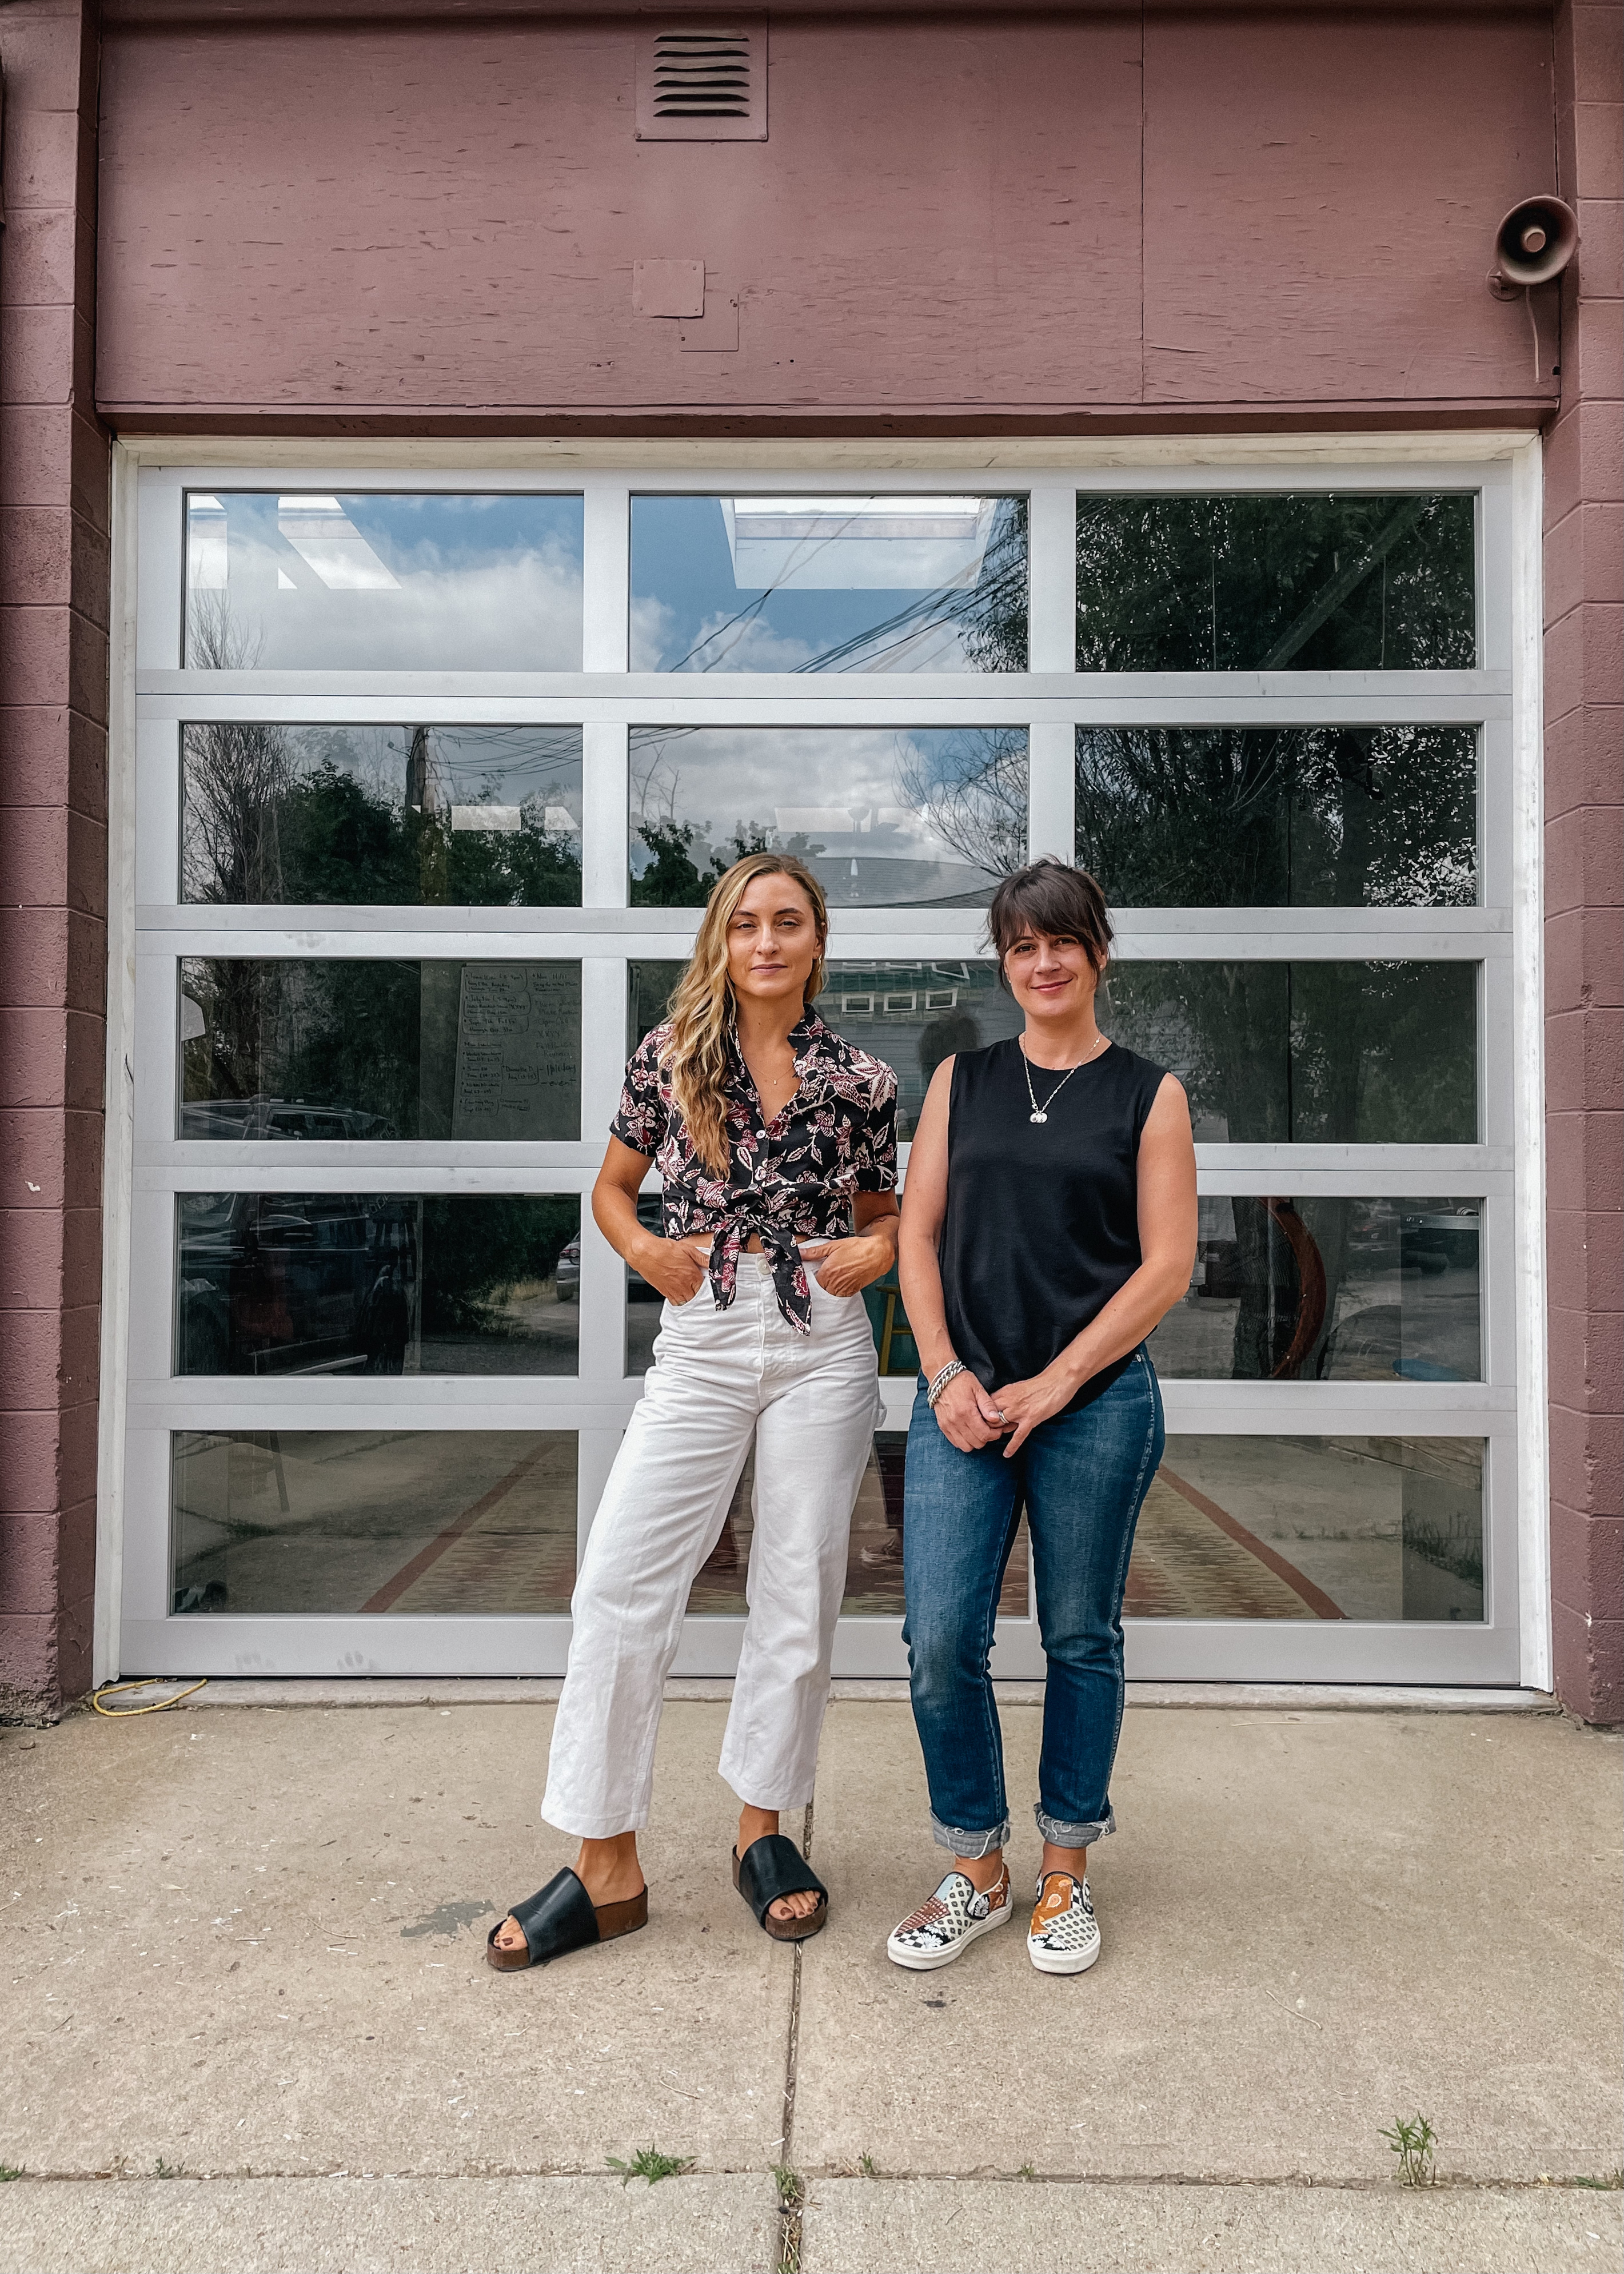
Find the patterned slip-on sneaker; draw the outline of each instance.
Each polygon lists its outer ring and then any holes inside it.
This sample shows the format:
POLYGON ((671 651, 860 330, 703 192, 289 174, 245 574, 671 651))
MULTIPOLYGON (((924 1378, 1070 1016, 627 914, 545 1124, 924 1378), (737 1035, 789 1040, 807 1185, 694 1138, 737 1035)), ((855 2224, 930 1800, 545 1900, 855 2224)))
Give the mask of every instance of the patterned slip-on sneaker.
POLYGON ((930 1898, 894 1930, 887 1941, 887 1956, 898 1966, 913 1970, 934 1970, 955 1961, 972 1942, 1007 1921, 1014 1914, 1007 1865, 997 1883, 987 1892, 978 1892, 965 1874, 954 1870, 944 1878, 930 1898))
POLYGON ((1086 1971, 1101 1955, 1101 1939, 1087 1882, 1077 1880, 1064 1871, 1055 1871, 1041 1878, 1027 1939, 1028 1954, 1035 1969, 1047 1973, 1067 1975, 1086 1971))

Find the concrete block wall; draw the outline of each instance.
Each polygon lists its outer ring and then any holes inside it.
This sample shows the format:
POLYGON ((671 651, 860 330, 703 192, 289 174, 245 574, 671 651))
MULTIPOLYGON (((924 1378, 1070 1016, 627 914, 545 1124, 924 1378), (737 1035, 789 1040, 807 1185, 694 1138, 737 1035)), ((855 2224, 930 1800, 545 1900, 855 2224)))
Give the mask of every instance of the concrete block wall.
POLYGON ((1547 1183, 1553 1599, 1556 1684, 1563 1704, 1589 1721, 1624 1720, 1624 823, 1620 783, 1624 734, 1624 13, 1613 0, 1560 0, 1555 19, 1559 188, 1580 215, 1582 246, 1562 287, 1562 407, 1549 436, 1545 464, 1545 871, 1547 1183))
POLYGON ((105 979, 109 448, 93 406, 98 41, 93 11, 72 0, 14 0, 0 9, 0 66, 5 84, 4 230, 0 238, 0 1713, 49 1713, 91 1682, 95 1512, 105 979))

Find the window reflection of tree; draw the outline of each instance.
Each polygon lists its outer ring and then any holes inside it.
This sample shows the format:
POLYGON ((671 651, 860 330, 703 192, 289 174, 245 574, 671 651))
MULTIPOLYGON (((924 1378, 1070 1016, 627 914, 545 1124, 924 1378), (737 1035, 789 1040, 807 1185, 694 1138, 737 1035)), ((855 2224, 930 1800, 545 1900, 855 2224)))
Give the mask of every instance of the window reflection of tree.
POLYGON ((1028 828, 1028 753, 1026 729, 966 729, 954 735, 934 764, 914 745, 904 745, 895 776, 899 802, 926 815, 933 832, 979 876, 1010 875, 1026 861, 1028 828))
MULTIPOLYGON (((1116 907, 1468 905, 1476 900, 1476 738, 1461 729, 1111 729, 1079 734, 1078 855, 1116 907)), ((1079 500, 1077 667, 1086 671, 1462 669, 1475 662, 1473 500, 1469 494, 1389 496, 1255 493, 1223 497, 1098 496, 1079 500)), ((1190 1086, 1199 1134, 1236 1141, 1470 1141, 1475 1136, 1472 968, 1342 962, 1253 965, 1191 961, 1114 968, 1103 1024, 1177 1067, 1190 1086)), ((1327 1209, 1311 1235, 1288 1201, 1242 1196, 1233 1200, 1239 1292, 1232 1369, 1237 1378, 1323 1373, 1347 1260, 1348 1209, 1327 1209), (1318 1329, 1304 1333, 1305 1276, 1318 1329)))
POLYGON ((184 960, 181 972, 182 992, 198 1005, 204 1031, 184 1045, 183 1098, 188 1104, 222 1101, 300 1103, 360 1118, 350 1134, 378 1138, 448 1135, 450 1131, 419 1128, 422 1002, 421 968, 417 963, 368 959, 320 960, 222 957, 184 960))
POLYGON ((477 748, 491 759, 477 776, 465 764, 454 770, 440 747, 444 733, 424 726, 397 730, 209 722, 184 728, 183 891, 187 901, 220 904, 527 906, 579 905, 581 892, 581 837, 548 817, 581 777, 578 731, 530 727, 478 729, 477 748), (517 828, 453 828, 454 809, 510 802, 526 774, 543 778, 519 802, 517 828))
POLYGON ((1186 728, 1110 727, 1079 729, 1077 755, 1078 859, 1096 875, 1113 906, 1462 906, 1476 901, 1476 734, 1470 728, 1432 727, 1186 728))
POLYGON ((1469 668, 1475 662, 1475 501, 1469 493, 1383 495, 1253 493, 1224 496, 1094 495, 1079 499, 1078 518, 1078 668, 1089 671, 1372 670, 1469 668))

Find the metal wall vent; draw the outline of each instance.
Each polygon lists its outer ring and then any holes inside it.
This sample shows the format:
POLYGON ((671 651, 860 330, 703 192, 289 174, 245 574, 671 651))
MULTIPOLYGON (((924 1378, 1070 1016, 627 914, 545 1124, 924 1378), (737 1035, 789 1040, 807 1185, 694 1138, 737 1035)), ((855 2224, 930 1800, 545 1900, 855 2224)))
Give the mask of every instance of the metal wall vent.
POLYGON ((639 26, 637 66, 637 139, 647 140, 700 140, 765 139, 767 136, 767 40, 764 17, 667 19, 639 26))

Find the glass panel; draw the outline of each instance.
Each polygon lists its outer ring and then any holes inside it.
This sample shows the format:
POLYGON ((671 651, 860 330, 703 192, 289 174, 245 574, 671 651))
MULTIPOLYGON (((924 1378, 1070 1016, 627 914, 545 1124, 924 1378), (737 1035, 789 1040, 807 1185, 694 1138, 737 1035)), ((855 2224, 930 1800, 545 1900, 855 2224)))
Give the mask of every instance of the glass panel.
POLYGON ((665 1019, 672 994, 687 966, 684 960, 635 960, 628 963, 628 983, 627 1047, 628 1058, 644 1036, 665 1019))
POLYGON ((190 492, 186 500, 187 667, 196 669, 281 669, 579 671, 582 666, 583 501, 579 496, 304 492, 190 492))
POLYGON ((368 1430, 176 1432, 172 1442, 172 1611, 268 1615, 523 1615, 567 1613, 575 1575, 576 1439, 571 1432, 387 1431, 368 1430))
MULTIPOLYGON (((901 1617, 904 1612, 902 1550, 903 1494, 906 1431, 876 1431, 853 1514, 843 1615, 901 1617)), ((748 1456, 717 1546, 696 1577, 688 1604, 688 1614, 743 1615, 747 1608, 745 1585, 753 1533, 754 1450, 748 1456)), ((1003 1616, 1026 1615, 1028 1555, 1026 1526, 1023 1518, 1007 1567, 997 1608, 1003 1616)))
POLYGON ((1027 668, 1027 509, 1024 497, 825 495, 821 497, 638 496, 632 500, 630 653, 633 671, 687 672, 911 671, 1005 672, 1027 668))
POLYGON ((1348 494, 1256 493, 1242 495, 1084 495, 1077 501, 1077 665, 1086 672, 1470 669, 1475 663, 1475 499, 1465 493, 1348 494))
POLYGON ((1177 1073, 1188 1089, 1198 1142, 1474 1142, 1477 1138, 1476 965, 1469 962, 1209 962, 1177 961, 1113 962, 1101 994, 1099 1019, 1105 1032, 1177 1073))
MULTIPOLYGON (((653 1343, 659 1330, 663 1299, 658 1290, 628 1265, 625 1267, 627 1298, 625 1339, 625 1375, 641 1380, 653 1362, 653 1343)), ((637 1216, 645 1228, 658 1234, 663 1232, 662 1195, 657 1191, 640 1193, 636 1204, 637 1216)))
POLYGON ((794 853, 811 867, 833 906, 987 906, 999 877, 1023 864, 1026 845, 1027 762, 1025 729, 634 728, 630 732, 632 906, 702 906, 717 878, 745 853, 771 849, 794 853))
POLYGON ((1111 727, 1078 729, 1076 860, 1097 877, 1110 904, 1125 907, 1312 906, 1472 906, 1477 900, 1477 734, 1467 727, 1179 729, 1111 727))
POLYGON ((180 962, 182 1090, 178 1134, 191 1139, 543 1141, 579 1141, 581 970, 578 962, 486 962, 188 958, 180 962))
POLYGON ((264 723, 208 723, 183 727, 182 900, 214 904, 579 905, 581 898, 582 734, 580 727, 290 727, 264 723))
POLYGON ((579 1337, 580 1203, 578 1196, 430 1196, 399 1194, 206 1193, 177 1195, 176 1371, 178 1375, 317 1374, 575 1375, 579 1337))
POLYGON ((1473 1381, 1481 1374, 1479 1239, 1481 1203, 1474 1200, 1205 1196, 1200 1200, 1197 1259, 1188 1293, 1150 1337, 1150 1355, 1166 1378, 1392 1382, 1473 1381))
MULTIPOLYGON (((1000 988, 993 962, 969 958, 933 962, 830 962, 826 988, 815 1006, 828 1025, 855 1045, 891 1064, 898 1077, 898 1136, 904 1142, 911 1138, 929 1080, 943 1058, 961 1050, 972 1050, 1021 1030, 1022 1018, 1011 998, 1000 988)), ((629 966, 628 1050, 663 1019, 670 993, 686 966, 680 962, 635 962, 629 966)))
POLYGON ((988 960, 967 959, 926 962, 862 962, 838 960, 830 963, 827 986, 816 1006, 825 1021, 851 1043, 892 1065, 898 1081, 898 1139, 911 1141, 931 1076, 944 1056, 976 1049, 1021 1030, 1023 1019, 1011 997, 999 987, 996 965, 988 960))
MULTIPOLYGON (((1189 1092, 1198 1142, 1476 1142, 1476 964, 1462 962, 1211 963, 1183 961, 1113 962, 1101 998, 1101 1026, 1116 1039, 1177 1073, 1189 1092)), ((925 964, 831 962, 827 986, 816 1006, 828 1025, 894 1066, 899 1083, 899 1135, 910 1139, 930 1075, 944 1056, 1019 1033, 1023 1020, 990 961, 973 959, 925 964)), ((628 1050, 660 1020, 684 964, 647 961, 629 965, 628 1050)))
POLYGON ((1239 1436, 1211 1434, 1171 1436, 1139 1519, 1124 1608, 1128 1617, 1482 1621, 1484 1441, 1466 1438, 1239 1436))

